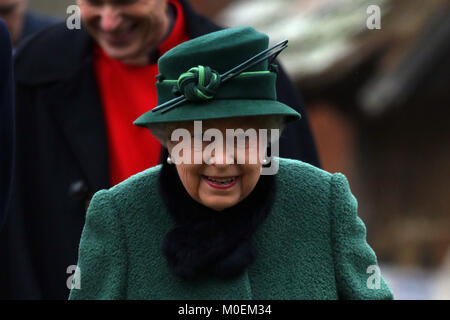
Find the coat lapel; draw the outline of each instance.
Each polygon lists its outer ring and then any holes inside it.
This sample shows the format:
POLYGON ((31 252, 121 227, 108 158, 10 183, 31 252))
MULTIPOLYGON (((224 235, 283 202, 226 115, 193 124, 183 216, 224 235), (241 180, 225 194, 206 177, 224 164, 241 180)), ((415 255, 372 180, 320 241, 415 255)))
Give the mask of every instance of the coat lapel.
POLYGON ((108 188, 110 184, 109 178, 108 149, 105 125, 101 102, 92 63, 92 45, 86 33, 80 40, 79 65, 74 69, 74 73, 70 77, 51 86, 47 92, 50 96, 44 101, 51 101, 52 105, 50 107, 56 120, 60 126, 61 130, 80 165, 81 169, 85 176, 89 193, 92 194, 101 189, 108 188))

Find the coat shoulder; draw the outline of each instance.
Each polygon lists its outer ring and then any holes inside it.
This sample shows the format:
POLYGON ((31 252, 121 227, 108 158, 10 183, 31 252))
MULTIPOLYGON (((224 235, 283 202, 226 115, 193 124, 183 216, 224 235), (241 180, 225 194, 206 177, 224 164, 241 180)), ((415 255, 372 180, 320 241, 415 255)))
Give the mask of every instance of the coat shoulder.
POLYGON ((17 49, 15 55, 15 65, 16 79, 18 82, 32 85, 61 80, 66 78, 73 74, 88 55, 91 41, 89 36, 84 29, 74 30, 68 29, 65 23, 58 23, 39 32, 21 43, 17 49))
POLYGON ((305 190, 314 191, 329 192, 331 180, 333 175, 330 173, 324 170, 302 161, 282 158, 279 158, 279 170, 277 174, 277 179, 280 185, 288 186, 290 190, 305 191, 305 190))
POLYGON ((111 199, 119 209, 126 209, 127 212, 141 212, 143 208, 150 204, 155 209, 161 202, 158 189, 158 181, 161 165, 159 165, 143 171, 131 177, 109 189, 108 192, 111 199), (137 210, 133 210, 127 210, 133 208, 137 210))
POLYGON ((115 198, 128 198, 133 195, 145 193, 149 190, 152 191, 156 191, 158 184, 158 179, 162 165, 158 165, 148 169, 134 175, 109 189, 110 194, 115 198))
POLYGON ((332 174, 302 161, 279 158, 279 169, 276 178, 276 205, 279 209, 279 213, 287 214, 287 216, 296 220, 300 219, 307 219, 309 223, 321 228, 328 223, 332 186, 332 174))

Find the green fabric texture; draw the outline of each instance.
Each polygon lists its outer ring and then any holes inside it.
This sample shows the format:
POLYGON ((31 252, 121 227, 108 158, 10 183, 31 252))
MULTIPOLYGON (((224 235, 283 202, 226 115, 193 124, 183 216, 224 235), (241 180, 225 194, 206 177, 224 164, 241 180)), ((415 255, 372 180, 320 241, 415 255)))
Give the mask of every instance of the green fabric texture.
POLYGON ((157 94, 157 104, 160 105, 182 95, 188 100, 176 108, 165 113, 148 111, 139 117, 133 124, 151 129, 152 124, 171 122, 252 116, 282 116, 287 123, 301 118, 300 114, 288 106, 277 101, 276 88, 276 73, 270 70, 267 59, 253 66, 241 74, 230 80, 222 83, 219 75, 224 73, 239 65, 268 48, 269 41, 268 36, 250 27, 240 27, 227 29, 205 35, 183 43, 170 50, 161 57, 158 62, 159 74, 156 84, 157 94))
MULTIPOLYGON (((269 37, 265 34, 257 31, 251 27, 238 27, 236 28, 230 28, 207 34, 185 42, 173 48, 167 52, 159 59, 158 64, 159 72, 166 79, 177 79, 183 73, 187 71, 191 68, 200 64, 211 67, 215 70, 222 74, 235 66, 252 57, 263 50, 268 48, 269 42, 269 37)), ((267 70, 268 64, 266 60, 246 71, 252 71, 267 70)))
POLYGON ((72 289, 69 299, 207 299, 253 299, 257 300, 274 299, 393 299, 393 294, 381 276, 379 288, 369 288, 368 280, 372 274, 367 271, 369 267, 378 265, 376 255, 366 241, 366 228, 357 214, 357 202, 350 190, 345 176, 339 173, 331 174, 308 164, 294 160, 280 159, 279 171, 276 177, 276 193, 273 208, 267 218, 254 234, 254 240, 259 252, 258 258, 244 273, 232 280, 220 280, 213 277, 195 281, 184 281, 171 274, 161 248, 163 238, 173 227, 173 223, 158 193, 157 184, 160 166, 152 168, 138 174, 108 190, 102 190, 95 194, 88 211, 79 249, 80 289, 72 289))
MULTIPOLYGON (((244 96, 248 100, 252 99, 267 100, 276 100, 276 74, 272 72, 258 73, 243 73, 232 80, 224 83, 220 85, 220 90, 217 90, 214 96, 214 100, 236 99, 234 98, 239 96, 242 100, 244 96)), ((158 105, 174 98, 173 89, 177 81, 164 81, 160 83, 157 83, 158 95, 158 105)), ((210 107, 207 103, 203 104, 198 104, 197 107, 210 107)))

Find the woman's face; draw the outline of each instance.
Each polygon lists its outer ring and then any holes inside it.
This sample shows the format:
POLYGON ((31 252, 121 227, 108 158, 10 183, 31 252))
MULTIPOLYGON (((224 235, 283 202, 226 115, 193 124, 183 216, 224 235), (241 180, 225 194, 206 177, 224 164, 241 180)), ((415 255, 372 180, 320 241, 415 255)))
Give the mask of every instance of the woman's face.
MULTIPOLYGON (((251 143, 248 138, 240 145, 234 140, 233 147, 226 147, 226 128, 235 130, 239 128, 245 131, 252 128, 258 133, 259 123, 255 118, 230 118, 228 119, 208 120, 202 122, 203 133, 207 130, 213 128, 221 132, 223 137, 222 146, 222 154, 206 147, 212 142, 199 142, 196 147, 194 140, 194 122, 177 126, 188 130, 191 135, 191 161, 184 161, 189 163, 176 164, 179 177, 186 190, 194 200, 216 211, 220 211, 235 205, 247 197, 255 187, 260 177, 262 165, 258 153, 260 149, 259 144, 259 134, 255 135, 258 143, 251 143), (200 163, 194 163, 194 157, 201 154, 200 163)), ((172 153, 177 144, 182 142, 182 140, 175 142, 168 140, 167 145, 172 158, 176 155, 172 153)))

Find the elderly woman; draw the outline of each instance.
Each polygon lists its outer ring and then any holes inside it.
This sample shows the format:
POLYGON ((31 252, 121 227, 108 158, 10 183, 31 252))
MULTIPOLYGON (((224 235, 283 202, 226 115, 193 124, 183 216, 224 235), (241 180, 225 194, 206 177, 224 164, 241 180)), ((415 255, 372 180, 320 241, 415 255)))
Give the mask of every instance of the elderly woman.
POLYGON ((276 157, 278 135, 286 123, 301 118, 296 111, 276 101, 275 87, 276 67, 270 62, 285 46, 284 42, 268 50, 268 36, 247 27, 220 31, 183 43, 160 58, 157 88, 159 106, 141 116, 134 124, 150 129, 167 148, 169 155, 165 163, 138 174, 111 189, 98 192, 91 201, 80 245, 78 269, 70 299, 390 299, 393 295, 379 272, 375 254, 366 242, 364 225, 357 215, 357 204, 343 175, 328 173, 305 163, 276 157), (267 158, 267 146, 272 156, 267 158))

